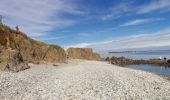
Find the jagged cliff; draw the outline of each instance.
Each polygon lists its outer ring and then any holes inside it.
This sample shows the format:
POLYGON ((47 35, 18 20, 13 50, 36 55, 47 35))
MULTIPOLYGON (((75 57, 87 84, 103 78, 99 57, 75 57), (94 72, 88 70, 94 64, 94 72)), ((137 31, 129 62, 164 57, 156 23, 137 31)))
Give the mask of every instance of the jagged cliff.
MULTIPOLYGON (((19 54, 21 54, 23 61, 25 61, 35 63, 43 62, 54 63, 60 63, 65 62, 66 58, 66 55, 64 49, 56 45, 49 45, 42 42, 37 41, 30 38, 23 33, 21 32, 16 31, 4 25, 0 25, 0 55, 7 56, 3 53, 7 51, 9 52, 13 52, 10 50, 14 50, 19 52, 19 54)), ((0 69, 4 68, 5 64, 0 64, 0 69)), ((0 56, 0 62, 4 61, 3 60, 2 56, 1 58, 0 56)), ((8 59, 7 57, 6 60, 8 59)), ((6 54, 8 54, 7 52, 6 54)))
POLYGON ((71 48, 67 49, 68 56, 74 59, 81 59, 94 60, 100 60, 101 58, 99 54, 92 52, 94 51, 90 48, 71 48))

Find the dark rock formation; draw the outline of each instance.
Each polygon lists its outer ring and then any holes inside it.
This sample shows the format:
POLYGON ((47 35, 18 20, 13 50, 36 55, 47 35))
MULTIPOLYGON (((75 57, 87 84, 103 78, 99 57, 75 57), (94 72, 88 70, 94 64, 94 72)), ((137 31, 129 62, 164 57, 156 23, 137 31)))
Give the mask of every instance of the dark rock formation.
POLYGON ((66 55, 64 49, 56 45, 49 45, 42 42, 37 41, 30 38, 23 33, 22 32, 13 30, 6 26, 2 25, 0 25, 0 47, 1 52, 3 53, 4 52, 8 49, 10 49, 14 50, 19 51, 19 53, 22 57, 24 62, 25 61, 26 61, 34 63, 39 63, 43 62, 52 63, 62 63, 66 61, 66 55), (3 50, 1 50, 2 49, 3 47, 3 50))
POLYGON ((81 59, 94 60, 100 60, 101 59, 99 54, 92 52, 94 51, 90 48, 69 48, 67 51, 69 57, 75 59, 81 59))
POLYGON ((16 72, 30 68, 31 67, 29 67, 27 62, 23 60, 23 58, 19 51, 15 50, 5 49, 7 50, 1 50, 0 57, 0 69, 3 70, 9 71, 16 72))
MULTIPOLYGON (((134 60, 123 57, 113 57, 111 58, 111 62, 112 64, 121 65, 125 65, 140 64, 149 64, 163 66, 169 66, 170 68, 170 62, 169 64, 167 60, 167 62, 163 60, 156 59, 144 60, 134 60)), ((110 59, 106 59, 107 61, 110 59)))
POLYGON ((168 62, 166 63, 169 63, 170 65, 170 59, 166 61, 168 62))

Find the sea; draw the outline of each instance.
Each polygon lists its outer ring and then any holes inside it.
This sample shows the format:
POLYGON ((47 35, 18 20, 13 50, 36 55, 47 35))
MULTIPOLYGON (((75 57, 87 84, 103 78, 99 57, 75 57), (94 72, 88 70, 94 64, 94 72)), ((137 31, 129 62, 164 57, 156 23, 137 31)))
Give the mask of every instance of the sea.
MULTIPOLYGON (((110 53, 103 55, 106 57, 111 56, 120 57, 124 57, 136 60, 142 60, 140 59, 144 60, 155 59, 160 59, 161 57, 162 61, 165 56, 168 59, 170 59, 170 50, 158 50, 156 51, 131 51, 119 53, 110 53)), ((153 65, 144 64, 141 64, 137 65, 127 65, 126 67, 138 70, 141 70, 150 72, 162 75, 170 75, 170 67, 161 66, 153 65)))

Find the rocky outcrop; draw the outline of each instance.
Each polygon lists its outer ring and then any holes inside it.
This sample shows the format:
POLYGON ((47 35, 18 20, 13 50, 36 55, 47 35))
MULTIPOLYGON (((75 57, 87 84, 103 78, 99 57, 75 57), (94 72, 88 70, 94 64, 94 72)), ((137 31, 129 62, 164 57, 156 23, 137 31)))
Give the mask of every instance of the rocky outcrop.
POLYGON ((30 38, 24 34, 24 33, 13 30, 6 26, 2 25, 0 25, 0 49, 3 53, 4 52, 8 49, 10 49, 18 51, 21 55, 23 59, 23 61, 26 61, 34 63, 39 63, 43 62, 52 63, 61 63, 65 62, 66 58, 66 55, 64 49, 56 45, 49 45, 42 42, 37 41, 30 38), (2 47, 5 50, 1 50, 2 47))
POLYGON ((170 59, 166 61, 169 63, 170 65, 170 59))
POLYGON ((43 59, 45 61, 52 63, 58 62, 61 63, 66 61, 66 56, 65 51, 58 46, 54 45, 50 45, 48 48, 48 50, 47 50, 45 55, 43 59))
MULTIPOLYGON (((111 58, 111 62, 112 64, 121 65, 126 65, 141 64, 150 64, 154 65, 165 66, 170 67, 170 63, 168 63, 168 61, 156 59, 144 60, 136 60, 130 59, 123 57, 113 57, 111 58)), ((108 61, 109 59, 107 56, 106 60, 108 61)))
POLYGON ((94 51, 90 48, 70 48, 68 49, 67 50, 68 56, 71 58, 76 59, 80 59, 93 60, 100 60, 101 59, 99 54, 92 52, 94 51))
POLYGON ((23 58, 19 51, 15 50, 7 49, 5 50, 1 50, 0 53, 0 69, 3 70, 9 71, 16 72, 30 68, 31 67, 29 67, 27 62, 23 60, 23 58))

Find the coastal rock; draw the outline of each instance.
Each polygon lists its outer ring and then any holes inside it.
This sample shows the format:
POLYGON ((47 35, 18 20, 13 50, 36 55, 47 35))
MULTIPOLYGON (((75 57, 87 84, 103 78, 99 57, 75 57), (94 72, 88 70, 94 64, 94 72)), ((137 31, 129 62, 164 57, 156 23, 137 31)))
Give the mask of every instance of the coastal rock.
POLYGON ((92 52, 94 51, 90 48, 71 48, 67 49, 68 56, 74 59, 80 59, 93 60, 100 60, 101 59, 99 54, 92 52))
POLYGON ((54 45, 50 45, 45 55, 43 60, 51 63, 57 63, 55 62, 61 63, 66 61, 66 54, 64 50, 64 49, 61 48, 61 47, 54 45))
MULTIPOLYGON (((166 66, 170 67, 170 63, 166 62, 167 61, 157 59, 143 60, 136 60, 130 59, 123 57, 112 57, 111 60, 112 65, 113 64, 122 65, 126 65, 141 64, 149 64, 162 66, 166 66)), ((106 60, 109 61, 109 59, 107 56, 106 60)))
POLYGON ((97 53, 93 53, 93 57, 94 59, 99 61, 100 60, 101 60, 100 54, 97 53))
MULTIPOLYGON (((60 47, 56 45, 50 45, 44 44, 40 42, 36 41, 34 41, 33 45, 30 51, 31 51, 27 58, 25 59, 29 59, 30 62, 34 62, 35 63, 40 62, 38 63, 42 62, 55 63, 62 63, 66 61, 66 54, 64 50, 65 49, 63 49, 60 47), (30 60, 29 55, 31 55, 31 59, 30 60)), ((21 54, 26 55, 24 54, 28 55, 24 52, 21 54)), ((23 49, 22 51, 24 51, 23 49)))
POLYGON ((28 63, 23 60, 22 56, 19 51, 15 50, 8 49, 6 50, 1 50, 0 57, 0 69, 2 70, 16 72, 30 68, 28 65, 28 63))
MULTIPOLYGON (((10 29, 9 27, 4 25, 0 25, 0 49, 2 53, 5 56, 7 56, 7 50, 9 53, 8 49, 11 49, 16 51, 20 53, 17 54, 20 54, 22 57, 23 61, 25 61, 33 63, 39 63, 43 62, 52 63, 62 63, 66 61, 66 55, 64 49, 56 45, 49 45, 45 43, 38 41, 32 39, 25 35, 24 33, 10 29)), ((15 65, 15 63, 11 64, 10 62, 9 66, 15 65)), ((9 58, 12 59, 12 58, 13 57, 9 58)), ((15 59, 14 57, 13 59, 15 59)), ((8 60, 7 58, 6 60, 8 60)), ((16 65, 18 65, 17 63, 16 65)))
POLYGON ((167 59, 167 63, 170 63, 170 58, 168 61, 167 59))

